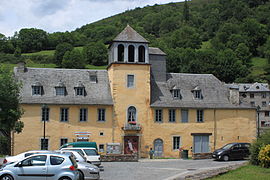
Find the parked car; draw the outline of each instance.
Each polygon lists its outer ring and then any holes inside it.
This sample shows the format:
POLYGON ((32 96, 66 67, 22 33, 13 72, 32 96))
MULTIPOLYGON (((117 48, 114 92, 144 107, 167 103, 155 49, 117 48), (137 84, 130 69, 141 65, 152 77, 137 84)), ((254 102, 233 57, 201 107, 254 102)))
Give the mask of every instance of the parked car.
POLYGON ((19 161, 31 155, 41 153, 46 153, 51 151, 45 150, 30 150, 32 151, 27 151, 14 156, 6 156, 3 162, 3 164, 6 164, 12 162, 19 161))
POLYGON ((61 146, 60 149, 65 148, 74 147, 78 147, 82 148, 80 147, 95 148, 97 150, 98 150, 97 147, 97 146, 96 142, 70 142, 72 143, 67 143, 61 146))
POLYGON ((86 156, 87 162, 89 162, 97 166, 100 166, 101 165, 100 156, 95 148, 86 148, 80 147, 82 148, 76 147, 78 148, 72 147, 74 148, 63 148, 60 150, 70 150, 79 152, 84 155, 85 158, 86 156))
POLYGON ((27 157, 22 160, 17 162, 13 162, 3 165, 0 169, 0 179, 3 180, 60 180, 77 180, 79 176, 77 168, 77 164, 75 159, 72 156, 64 154, 49 153, 47 154, 42 153, 40 154, 35 154, 27 157))
POLYGON ((62 150, 58 151, 55 152, 59 153, 64 154, 69 154, 73 156, 74 156, 75 160, 77 161, 79 174, 79 180, 86 180, 99 179, 100 177, 100 169, 96 166, 90 163, 88 163, 87 164, 86 159, 83 155, 82 156, 80 152, 67 150, 62 150))
POLYGON ((249 150, 250 147, 250 143, 229 143, 231 144, 227 144, 221 148, 216 150, 213 152, 212 157, 217 160, 221 160, 226 161, 230 160, 243 159, 248 157, 250 153, 249 150))

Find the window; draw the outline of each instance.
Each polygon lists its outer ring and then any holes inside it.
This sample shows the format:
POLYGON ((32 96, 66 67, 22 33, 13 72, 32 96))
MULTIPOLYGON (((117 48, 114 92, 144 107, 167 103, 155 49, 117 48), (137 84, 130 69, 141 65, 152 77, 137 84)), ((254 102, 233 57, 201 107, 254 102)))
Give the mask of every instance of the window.
POLYGON ((269 117, 269 111, 265 111, 265 117, 269 117))
POLYGON ((124 60, 124 53, 125 49, 124 51, 124 45, 120 44, 119 46, 118 44, 118 60, 119 62, 123 62, 124 60))
POLYGON ((68 143, 68 138, 61 138, 60 141, 60 146, 64 145, 64 144, 68 143))
POLYGON ((58 87, 54 88, 56 89, 56 95, 59 96, 65 96, 66 94, 66 88, 64 87, 58 87))
POLYGON ((64 159, 65 158, 54 156, 50 156, 50 164, 53 165, 59 165, 63 163, 64 159))
POLYGON ((169 109, 169 122, 175 122, 175 109, 169 109))
POLYGON ((49 110, 51 109, 47 108, 42 108, 42 121, 49 121, 49 110))
POLYGON ((105 109, 98 109, 98 121, 105 121, 105 109))
POLYGON ((63 122, 67 122, 68 120, 68 115, 69 111, 68 113, 69 109, 67 108, 61 108, 60 111, 61 115, 60 113, 60 121, 63 122))
POLYGON ((266 101, 263 101, 262 103, 262 107, 266 107, 266 101))
POLYGON ((88 115, 87 111, 88 112, 86 108, 81 108, 80 111, 80 122, 84 122, 87 121, 87 113, 88 115))
POLYGON ((266 98, 266 93, 261 93, 261 97, 264 98, 266 98))
POLYGON ((250 95, 250 98, 254 98, 254 94, 252 92, 250 95))
POLYGON ((139 46, 138 50, 139 52, 139 62, 145 62, 145 47, 143 46, 139 46))
POLYGON ((197 110, 197 122, 204 122, 204 111, 202 110, 197 110))
POLYGON ((136 121, 136 108, 133 106, 132 106, 128 108, 128 113, 127 111, 128 119, 127 118, 128 122, 132 122, 136 121))
POLYGON ((40 142, 41 144, 40 143, 41 150, 48 150, 48 147, 49 143, 48 145, 49 141, 49 140, 45 138, 45 139, 42 138, 40 142))
POLYGON ((181 122, 183 123, 187 123, 188 121, 188 110, 182 109, 181 112, 181 122))
POLYGON ((134 62, 134 59, 135 49, 133 45, 129 45, 128 48, 128 62, 134 62))
POLYGON ((162 122, 163 118, 163 114, 162 109, 156 109, 155 112, 155 122, 162 122))
POLYGON ((97 76, 95 75, 90 75, 90 82, 93 83, 97 83, 97 76))
POLYGON ((127 87, 129 88, 133 88, 134 86, 134 75, 127 75, 127 87))
POLYGON ((173 91, 172 89, 172 94, 174 99, 181 99, 180 89, 174 89, 173 91))
POLYGON ((85 96, 85 88, 81 87, 77 87, 76 86, 75 91, 76 96, 85 96))
POLYGON ((180 136, 174 136, 173 139, 173 150, 179 150, 180 146, 180 136))
POLYGON ((42 86, 32 86, 32 95, 42 95, 42 86))
POLYGON ((250 103, 252 107, 255 107, 255 103, 256 102, 252 101, 250 103))
POLYGON ((99 144, 99 152, 104 152, 104 144, 99 144))
POLYGON ((104 132, 100 132, 99 134, 100 136, 104 136, 104 132))
POLYGON ((37 166, 45 166, 47 157, 46 155, 36 155, 38 156, 34 156, 27 159, 23 160, 21 164, 23 165, 21 166, 32 166, 30 167, 37 166))
POLYGON ((197 99, 203 99, 202 93, 201 90, 195 90, 193 91, 194 95, 194 98, 197 99))

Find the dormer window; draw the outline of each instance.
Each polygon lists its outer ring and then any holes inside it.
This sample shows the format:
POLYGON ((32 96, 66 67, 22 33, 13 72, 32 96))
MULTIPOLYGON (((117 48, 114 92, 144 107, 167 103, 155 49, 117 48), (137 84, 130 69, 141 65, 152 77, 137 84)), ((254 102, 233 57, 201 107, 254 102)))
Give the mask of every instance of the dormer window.
POLYGON ((93 83, 97 83, 97 76, 95 75, 90 75, 90 82, 93 83))
POLYGON ((172 95, 174 99, 181 99, 180 89, 174 89, 170 92, 172 92, 172 95))
POLYGON ((201 89, 197 86, 198 87, 195 87, 192 91, 194 98, 195 99, 199 99, 197 100, 203 99, 202 93, 201 89))
POLYGON ((66 94, 66 88, 64 84, 60 81, 55 88, 56 92, 56 96, 65 96, 66 94))
POLYGON ((76 96, 85 96, 85 88, 83 87, 75 87, 75 90, 76 96))
POLYGON ((59 96, 65 96, 66 95, 65 90, 66 92, 66 88, 64 87, 55 87, 56 91, 56 95, 59 96))
POLYGON ((194 90, 194 98, 197 99, 203 99, 201 90, 194 90))
POLYGON ((77 85, 74 87, 75 91, 75 95, 78 96, 85 96, 86 94, 85 90, 85 86, 83 85, 81 81, 79 81, 77 85))
POLYGON ((42 83, 36 82, 32 85, 32 95, 40 95, 44 94, 42 93, 43 91, 43 86, 40 84, 42 83))

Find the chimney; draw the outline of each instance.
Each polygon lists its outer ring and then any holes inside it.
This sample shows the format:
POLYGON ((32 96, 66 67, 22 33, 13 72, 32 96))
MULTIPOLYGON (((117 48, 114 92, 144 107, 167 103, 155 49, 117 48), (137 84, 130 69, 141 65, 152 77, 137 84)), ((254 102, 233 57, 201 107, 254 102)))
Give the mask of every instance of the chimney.
POLYGON ((17 65, 17 72, 22 73, 26 72, 27 70, 26 66, 24 65, 27 63, 23 62, 19 62, 17 65))
POLYGON ((229 99, 231 103, 235 105, 239 105, 240 104, 239 93, 239 88, 234 87, 230 87, 229 90, 229 99))

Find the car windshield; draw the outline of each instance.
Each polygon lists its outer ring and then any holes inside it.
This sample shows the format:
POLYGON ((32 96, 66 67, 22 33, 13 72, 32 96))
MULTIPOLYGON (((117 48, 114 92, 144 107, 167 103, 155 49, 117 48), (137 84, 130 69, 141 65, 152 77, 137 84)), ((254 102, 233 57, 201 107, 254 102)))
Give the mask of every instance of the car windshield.
POLYGON ((85 153, 89 156, 94 155, 98 155, 97 151, 94 149, 84 149, 85 153))
POLYGON ((226 150, 231 148, 234 144, 228 144, 224 146, 220 149, 225 149, 226 150))

